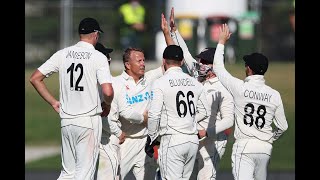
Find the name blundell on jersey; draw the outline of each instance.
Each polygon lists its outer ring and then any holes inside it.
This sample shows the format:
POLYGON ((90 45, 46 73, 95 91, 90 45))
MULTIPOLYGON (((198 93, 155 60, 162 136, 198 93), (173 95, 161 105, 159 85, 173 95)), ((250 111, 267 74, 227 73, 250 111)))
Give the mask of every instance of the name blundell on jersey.
POLYGON ((66 54, 66 58, 81 59, 90 59, 90 58, 92 54, 91 52, 82 52, 72 51, 68 51, 67 56, 66 54))
POLYGON ((171 87, 178 86, 196 86, 194 85, 192 80, 188 78, 183 78, 181 79, 169 79, 169 83, 171 87))
POLYGON ((258 92, 251 90, 247 90, 247 88, 244 92, 244 97, 252 99, 260 100, 263 101, 270 102, 272 96, 271 94, 258 92))

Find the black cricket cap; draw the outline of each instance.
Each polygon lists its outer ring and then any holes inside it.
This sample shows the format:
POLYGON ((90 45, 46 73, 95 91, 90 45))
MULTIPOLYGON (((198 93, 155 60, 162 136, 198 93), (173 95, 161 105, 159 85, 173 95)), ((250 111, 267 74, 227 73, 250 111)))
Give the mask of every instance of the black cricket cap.
POLYGON ((163 59, 171 60, 182 61, 184 59, 183 52, 183 51, 180 46, 174 45, 170 45, 166 47, 163 53, 163 59))
POLYGON ((98 31, 102 33, 103 33, 103 32, 100 27, 98 21, 93 18, 91 18, 87 17, 89 18, 85 18, 79 23, 78 32, 80 34, 88 34, 93 32, 98 31))
POLYGON ((98 41, 96 45, 95 44, 95 49, 99 51, 105 55, 106 55, 112 52, 114 50, 110 48, 107 48, 100 43, 98 41))
POLYGON ((208 47, 206 48, 200 52, 201 53, 195 56, 196 57, 202 59, 201 62, 205 62, 207 64, 213 64, 214 55, 215 55, 216 48, 208 47))
POLYGON ((249 66, 255 73, 255 74, 264 75, 268 68, 268 58, 262 54, 260 53, 255 53, 257 52, 253 53, 252 54, 243 56, 243 60, 245 61, 245 64, 249 66))

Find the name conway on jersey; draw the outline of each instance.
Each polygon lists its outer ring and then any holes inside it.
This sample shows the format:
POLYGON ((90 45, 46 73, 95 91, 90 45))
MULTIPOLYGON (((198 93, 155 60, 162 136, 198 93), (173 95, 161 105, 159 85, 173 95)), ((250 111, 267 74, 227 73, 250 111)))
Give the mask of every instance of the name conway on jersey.
POLYGON ((226 70, 223 63, 224 45, 218 44, 215 54, 214 62, 215 62, 214 70, 221 82, 230 92, 233 96, 235 103, 235 119, 236 117, 235 126, 236 126, 234 136, 236 140, 249 139, 265 142, 264 144, 258 143, 254 141, 250 141, 246 145, 245 151, 242 153, 258 152, 262 152, 267 154, 271 154, 272 146, 272 142, 280 137, 280 135, 288 128, 284 111, 282 100, 279 92, 265 84, 264 76, 260 75, 254 75, 248 76, 243 80, 234 77, 228 72, 226 70), (273 122, 276 127, 274 131, 272 127, 273 122))

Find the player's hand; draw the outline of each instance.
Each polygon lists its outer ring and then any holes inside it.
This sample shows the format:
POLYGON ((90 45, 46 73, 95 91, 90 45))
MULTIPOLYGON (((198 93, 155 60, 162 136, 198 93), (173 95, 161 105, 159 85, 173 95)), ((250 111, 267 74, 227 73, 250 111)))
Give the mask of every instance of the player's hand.
POLYGON ((177 31, 176 30, 177 28, 175 24, 174 17, 174 9, 172 6, 170 17, 170 22, 171 32, 177 31))
POLYGON ((147 155, 151 158, 153 157, 154 151, 154 146, 159 145, 160 145, 160 142, 156 140, 154 140, 151 144, 151 139, 149 135, 147 135, 147 141, 145 147, 145 151, 147 155))
POLYGON ((225 130, 224 129, 224 133, 228 136, 231 134, 232 130, 233 129, 229 128, 225 130))
POLYGON ((167 21, 163 13, 161 15, 161 28, 164 34, 169 34, 169 30, 167 21))
POLYGON ((109 114, 111 106, 112 105, 108 105, 104 102, 101 103, 102 110, 101 117, 105 117, 109 114))
POLYGON ((59 101, 55 101, 52 105, 53 109, 58 113, 60 112, 60 102, 59 101))
POLYGON ((147 127, 148 123, 148 110, 145 110, 143 114, 144 120, 143 122, 142 122, 145 127, 147 127))
POLYGON ((123 130, 119 138, 119 144, 121 144, 125 141, 126 137, 125 131, 124 133, 123 130))
POLYGON ((198 138, 200 139, 205 138, 207 134, 206 130, 202 129, 204 130, 198 130, 198 138))
POLYGON ((219 42, 217 43, 222 44, 224 45, 230 37, 231 35, 231 33, 230 33, 228 25, 225 23, 220 27, 219 42))

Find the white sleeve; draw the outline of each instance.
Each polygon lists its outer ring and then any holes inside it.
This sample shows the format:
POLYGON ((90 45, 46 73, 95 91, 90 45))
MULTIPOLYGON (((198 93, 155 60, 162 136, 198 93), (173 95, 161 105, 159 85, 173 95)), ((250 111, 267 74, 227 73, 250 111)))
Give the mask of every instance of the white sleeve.
POLYGON ((61 51, 59 51, 55 53, 46 61, 46 62, 41 65, 38 69, 41 73, 47 77, 51 76, 50 75, 59 71, 59 63, 61 58, 60 57, 60 53, 58 53, 61 51))
POLYGON ((118 106, 117 106, 119 110, 119 116, 120 116, 129 121, 132 123, 142 124, 141 123, 143 122, 144 118, 142 114, 135 112, 131 105, 132 104, 127 103, 126 99, 124 95, 125 95, 125 91, 123 90, 119 93, 119 97, 117 99, 118 106))
POLYGON ((181 47, 183 51, 184 57, 184 64, 186 67, 188 71, 188 74, 192 75, 192 70, 194 67, 194 63, 198 62, 193 58, 193 57, 189 51, 187 45, 184 40, 180 34, 178 30, 174 31, 176 32, 170 32, 170 34, 175 44, 181 47))
POLYGON ((119 113, 118 109, 119 109, 117 101, 118 101, 118 98, 116 93, 112 101, 110 111, 108 115, 108 123, 110 127, 110 133, 114 134, 116 137, 120 137, 121 133, 122 133, 121 126, 121 122, 119 120, 119 113))
POLYGON ((153 93, 154 93, 150 103, 150 108, 148 112, 148 134, 150 137, 152 142, 157 138, 159 129, 159 125, 161 116, 161 112, 163 104, 164 99, 162 90, 156 85, 160 83, 153 83, 152 88, 153 93))
POLYGON ((219 108, 220 116, 221 120, 217 121, 216 122, 216 134, 217 134, 233 126, 234 122, 234 103, 232 95, 227 92, 221 92, 222 95, 223 93, 223 97, 219 108))
POLYGON ((234 77, 225 69, 224 60, 224 45, 222 44, 218 44, 215 52, 214 59, 214 63, 213 70, 214 72, 217 76, 219 80, 227 90, 233 94, 238 92, 238 88, 243 82, 244 81, 239 79, 235 77, 234 77))
MULTIPOLYGON (((203 89, 199 97, 199 100, 197 104, 197 112, 195 116, 196 123, 197 122, 199 122, 207 119, 210 118, 211 112, 211 108, 208 102, 207 103, 206 95, 206 91, 203 89)), ((208 121, 209 123, 209 120, 208 121)))
POLYGON ((103 55, 104 59, 99 59, 97 64, 97 73, 96 73, 98 81, 100 85, 106 83, 112 83, 112 77, 110 72, 109 65, 107 58, 104 56, 103 55))
POLYGON ((273 141, 277 140, 284 132, 285 131, 287 130, 288 126, 285 115, 284 110, 283 104, 281 98, 280 99, 280 104, 277 108, 275 112, 274 125, 275 123, 276 128, 273 134, 273 141))
POLYGON ((149 80, 148 81, 152 82, 162 76, 163 76, 163 72, 164 74, 162 67, 162 66, 159 67, 155 69, 151 70, 150 70, 145 73, 145 77, 149 80))

